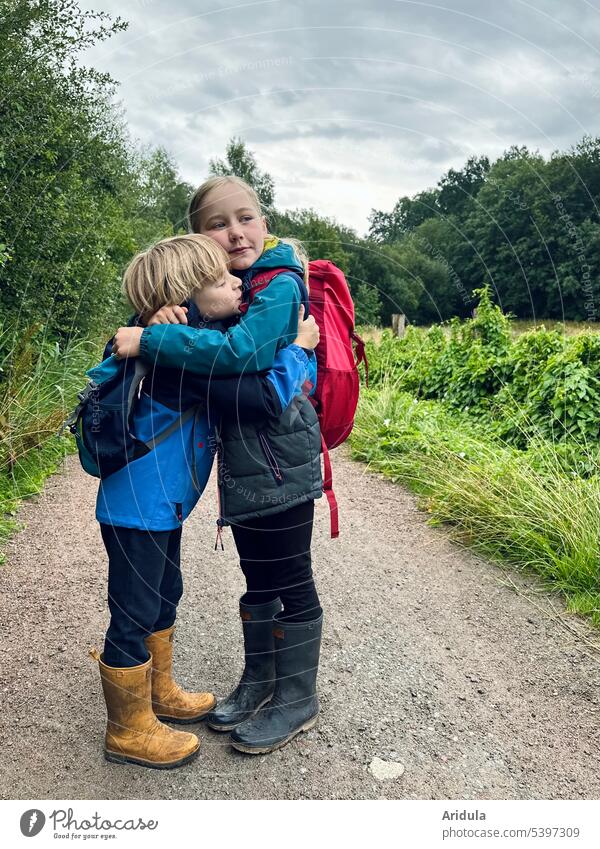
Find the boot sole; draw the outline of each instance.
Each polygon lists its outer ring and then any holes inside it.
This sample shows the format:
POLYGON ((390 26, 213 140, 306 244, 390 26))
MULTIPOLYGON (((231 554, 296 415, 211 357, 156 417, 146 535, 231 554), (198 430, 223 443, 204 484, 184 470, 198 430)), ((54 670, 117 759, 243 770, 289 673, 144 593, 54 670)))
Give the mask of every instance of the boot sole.
POLYGON ((131 756, 127 756, 105 750, 105 759, 110 762, 120 764, 125 764, 129 763, 155 769, 173 769, 188 763, 195 759, 199 753, 200 749, 200 743, 195 750, 188 755, 174 762, 158 763, 131 756))
POLYGON ((193 717, 187 718, 172 717, 167 715, 156 714, 157 719, 161 721, 166 723, 173 724, 185 725, 190 724, 197 723, 203 720, 209 711, 203 713, 193 717))
POLYGON ((253 712, 242 720, 231 724, 221 725, 213 724, 209 721, 206 722, 207 726, 213 730, 225 732, 231 731, 243 722, 247 721, 255 717, 259 710, 271 700, 272 696, 270 696, 262 701, 253 712))
POLYGON ((195 723, 202 721, 209 712, 214 709, 217 703, 215 698, 211 706, 202 712, 190 717, 182 717, 160 714, 155 712, 155 714, 160 721, 177 724, 181 724, 183 725, 195 723))
POLYGON ((265 754, 276 750, 284 746, 302 732, 310 730, 317 724, 319 715, 317 714, 293 732, 286 738, 273 746, 257 747, 252 747, 230 740, 231 746, 237 750, 249 754, 265 754))

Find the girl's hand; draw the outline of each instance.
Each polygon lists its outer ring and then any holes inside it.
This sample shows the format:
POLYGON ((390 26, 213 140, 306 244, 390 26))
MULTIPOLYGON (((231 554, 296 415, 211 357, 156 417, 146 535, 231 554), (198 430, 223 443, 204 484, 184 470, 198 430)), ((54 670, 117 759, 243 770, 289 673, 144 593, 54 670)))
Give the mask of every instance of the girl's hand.
POLYGON ((158 324, 182 324, 187 325, 187 316, 188 308, 175 305, 169 305, 163 307, 151 316, 146 326, 150 326, 158 324))
POLYGON ((304 306, 300 305, 299 312, 298 334, 293 343, 303 348, 313 349, 319 344, 320 334, 319 328, 315 321, 314 317, 311 315, 304 321, 304 306))
POLYGON ((138 356, 140 351, 140 339, 144 329, 143 327, 120 327, 117 331, 114 337, 112 348, 112 353, 119 359, 138 356))

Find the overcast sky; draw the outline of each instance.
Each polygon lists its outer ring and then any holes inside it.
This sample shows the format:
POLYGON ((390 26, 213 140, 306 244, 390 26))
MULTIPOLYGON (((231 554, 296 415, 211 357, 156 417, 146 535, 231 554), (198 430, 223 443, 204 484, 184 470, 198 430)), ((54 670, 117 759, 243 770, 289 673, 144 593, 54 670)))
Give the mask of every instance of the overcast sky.
POLYGON ((146 144, 163 145, 172 152, 185 179, 196 185, 206 177, 210 157, 221 156, 232 135, 243 137, 256 155, 260 166, 275 178, 278 207, 309 207, 365 233, 370 209, 391 209, 397 198, 434 185, 448 167, 460 167, 469 155, 485 153, 493 159, 512 144, 525 144, 546 154, 567 147, 586 134, 600 134, 600 0, 501 0, 443 0, 440 4, 394 0, 265 0, 235 4, 223 0, 118 2, 114 0, 83 0, 81 6, 120 15, 130 21, 128 30, 86 54, 86 62, 109 72, 121 83, 119 92, 133 137, 146 144))

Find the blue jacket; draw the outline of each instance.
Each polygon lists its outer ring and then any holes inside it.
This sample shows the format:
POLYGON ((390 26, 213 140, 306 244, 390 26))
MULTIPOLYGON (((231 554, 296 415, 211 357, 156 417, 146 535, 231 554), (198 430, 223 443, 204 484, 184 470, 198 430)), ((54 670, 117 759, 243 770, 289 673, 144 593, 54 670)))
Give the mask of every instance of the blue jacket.
MULTIPOLYGON (((174 529, 187 518, 203 491, 210 475, 215 449, 214 425, 224 410, 236 409, 241 421, 263 422, 272 417, 277 418, 301 391, 305 379, 316 383, 316 363, 313 351, 308 353, 294 344, 278 353, 271 369, 262 373, 229 378, 208 378, 188 371, 184 368, 153 367, 143 381, 140 396, 136 403, 133 429, 137 437, 146 441, 162 432, 188 408, 196 406, 196 414, 150 452, 101 481, 97 497, 96 517, 99 522, 126 527, 157 531, 174 529)), ((89 377, 98 381, 118 366, 115 358, 109 358, 87 373, 89 377)), ((201 319, 194 304, 188 302, 188 320, 193 327, 201 319)), ((222 335, 222 330, 211 331, 222 335)))

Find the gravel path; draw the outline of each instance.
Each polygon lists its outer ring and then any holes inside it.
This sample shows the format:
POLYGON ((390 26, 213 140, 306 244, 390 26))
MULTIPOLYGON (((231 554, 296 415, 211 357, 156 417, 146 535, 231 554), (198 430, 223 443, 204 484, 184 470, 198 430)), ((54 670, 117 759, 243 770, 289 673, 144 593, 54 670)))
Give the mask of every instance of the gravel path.
MULTIPOLYGON (((340 540, 329 541, 326 501, 318 502, 314 553, 315 571, 326 617, 320 677, 322 712, 318 726, 283 749, 264 757, 245 756, 229 748, 226 738, 198 724, 203 750, 196 762, 170 772, 107 764, 100 749, 105 719, 97 668, 87 655, 89 646, 100 646, 107 619, 104 552, 93 514, 96 484, 80 470, 76 456, 68 457, 63 474, 52 476, 42 494, 22 507, 20 518, 25 527, 9 546, 6 566, 0 567, 1 713, 1 785, 5 798, 113 799, 130 798, 436 798, 599 798, 600 638, 580 619, 565 616, 561 603, 540 592, 535 580, 493 566, 448 542, 441 531, 429 528, 410 494, 349 460, 345 449, 338 449, 334 462, 342 528, 340 540)), ((182 684, 211 687, 221 697, 234 685, 241 668, 241 637, 236 609, 241 583, 230 532, 225 535, 226 552, 214 552, 214 482, 185 527, 183 549, 186 590, 181 607, 175 660, 182 684)))

